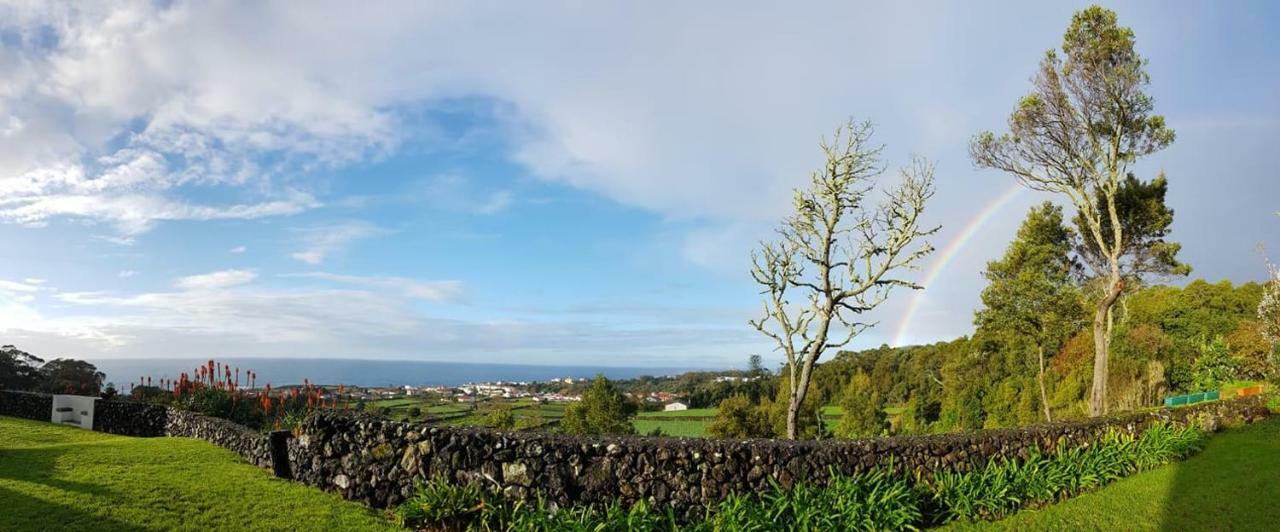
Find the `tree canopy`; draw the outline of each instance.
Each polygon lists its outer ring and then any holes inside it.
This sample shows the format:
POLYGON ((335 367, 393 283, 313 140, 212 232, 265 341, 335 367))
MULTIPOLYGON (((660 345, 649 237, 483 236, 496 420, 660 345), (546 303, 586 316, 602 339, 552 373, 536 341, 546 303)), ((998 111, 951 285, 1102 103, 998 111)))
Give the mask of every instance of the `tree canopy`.
POLYGON ((569 405, 566 409, 561 424, 562 431, 568 434, 584 435, 607 434, 633 434, 635 430, 631 421, 637 410, 637 406, 616 389, 612 383, 602 375, 597 375, 591 386, 582 395, 580 401, 569 405))

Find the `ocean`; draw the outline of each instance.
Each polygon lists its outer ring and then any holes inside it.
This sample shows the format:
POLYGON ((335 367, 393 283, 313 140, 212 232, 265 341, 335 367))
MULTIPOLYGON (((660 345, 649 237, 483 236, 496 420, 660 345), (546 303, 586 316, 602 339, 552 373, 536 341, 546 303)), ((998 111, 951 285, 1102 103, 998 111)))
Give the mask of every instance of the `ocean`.
MULTIPOLYGON (((303 383, 304 378, 316 384, 344 384, 364 387, 385 386, 459 385, 471 382, 496 381, 547 381, 553 378, 592 378, 599 372, 612 379, 632 378, 647 375, 675 375, 696 369, 684 368, 525 365, 445 362, 344 359, 225 358, 216 360, 233 367, 257 372, 257 386, 269 383, 275 386, 303 383)), ((94 359, 88 360, 106 375, 105 382, 114 383, 118 390, 126 390, 140 378, 151 377, 154 383, 162 378, 175 379, 184 371, 189 373, 207 360, 176 359, 94 359)), ((242 385, 246 382, 242 372, 242 385)))

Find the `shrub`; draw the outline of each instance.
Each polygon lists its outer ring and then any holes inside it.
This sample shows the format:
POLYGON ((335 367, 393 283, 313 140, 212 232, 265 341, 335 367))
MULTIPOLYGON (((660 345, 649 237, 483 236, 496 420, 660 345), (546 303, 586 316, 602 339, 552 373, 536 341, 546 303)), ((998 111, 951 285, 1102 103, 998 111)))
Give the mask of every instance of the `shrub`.
POLYGON ((398 521, 402 526, 417 529, 430 527, 445 530, 465 530, 470 522, 485 506, 485 494, 476 484, 455 485, 442 477, 436 477, 425 484, 419 485, 416 494, 398 507, 395 512, 398 521))
POLYGON ((768 412, 751 402, 750 398, 745 395, 735 395, 724 399, 719 403, 716 414, 716 418, 708 425, 707 432, 710 436, 718 438, 762 438, 774 436, 773 427, 768 412))

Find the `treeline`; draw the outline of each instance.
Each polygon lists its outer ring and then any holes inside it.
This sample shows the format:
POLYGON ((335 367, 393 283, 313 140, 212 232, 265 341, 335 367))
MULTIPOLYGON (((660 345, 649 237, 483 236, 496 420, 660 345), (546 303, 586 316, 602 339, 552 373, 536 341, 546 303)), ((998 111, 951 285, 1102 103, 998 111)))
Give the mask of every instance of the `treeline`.
MULTIPOLYGON (((883 408, 900 408, 893 432, 934 432, 1015 426, 1045 421, 1036 378, 1035 358, 993 329, 982 329, 970 337, 929 345, 841 352, 816 370, 815 389, 823 404, 840 404, 872 397, 883 408), (847 397, 845 392, 857 375, 865 375, 868 388, 861 397, 847 397)), ((1135 291, 1117 314, 1110 364, 1108 410, 1121 411, 1159 405, 1167 394, 1211 390, 1235 379, 1260 380, 1274 375, 1275 351, 1261 333, 1256 314, 1264 287, 1257 283, 1234 284, 1227 280, 1212 284, 1198 279, 1183 287, 1155 286, 1135 291)), ((1072 335, 1060 350, 1046 357, 1045 379, 1049 409, 1054 419, 1087 417, 1087 401, 1093 366, 1093 337, 1089 329, 1072 335)))
MULTIPOLYGON (((1269 331, 1277 325, 1264 294, 1272 284, 1193 281, 1183 286, 1128 284, 1101 326, 1092 319, 1100 297, 1106 297, 1096 276, 1088 276, 1082 263, 1091 260, 1071 226, 1066 225, 1061 207, 1046 203, 1032 208, 1002 258, 988 263, 983 275, 988 282, 981 295, 982 305, 975 313, 973 335, 930 345, 842 352, 817 366, 801 414, 813 417, 818 405, 841 405, 842 415, 833 432, 841 438, 897 433, 939 432, 1015 426, 1090 415, 1096 354, 1095 330, 1111 331, 1104 339, 1107 352, 1105 411, 1120 412, 1160 405, 1167 394, 1216 390, 1233 381, 1257 381, 1276 377, 1277 343, 1269 331)), ((774 403, 786 400, 781 393, 773 400, 737 398, 723 403, 713 435, 731 437, 778 435, 761 420, 776 416, 774 403)), ((1160 198, 1164 191, 1153 188, 1144 192, 1160 198)))
POLYGON ((48 361, 21 350, 12 345, 0 346, 0 389, 24 391, 34 391, 59 394, 71 394, 92 396, 103 392, 103 382, 105 375, 92 364, 85 361, 66 358, 59 358, 48 361))

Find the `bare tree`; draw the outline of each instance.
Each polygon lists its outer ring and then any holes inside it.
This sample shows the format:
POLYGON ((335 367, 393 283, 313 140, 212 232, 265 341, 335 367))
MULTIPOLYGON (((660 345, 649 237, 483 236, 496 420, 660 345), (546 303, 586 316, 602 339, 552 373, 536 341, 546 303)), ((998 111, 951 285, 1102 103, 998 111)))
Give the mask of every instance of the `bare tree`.
POLYGON ((895 287, 919 289, 917 284, 894 276, 915 267, 915 263, 934 249, 921 239, 937 231, 937 227, 921 230, 920 217, 926 202, 934 193, 933 164, 918 158, 901 171, 902 184, 886 193, 882 203, 869 209, 866 204, 876 179, 885 171, 881 159, 882 147, 869 144, 874 129, 870 123, 850 121, 836 131, 833 139, 820 145, 827 159, 823 169, 812 173, 809 187, 795 190, 794 212, 782 222, 776 242, 763 242, 760 249, 752 254, 754 280, 764 288, 764 317, 749 323, 776 342, 786 357, 789 368, 789 398, 786 437, 796 439, 798 413, 808 391, 814 365, 827 349, 839 349, 873 324, 859 320, 860 315, 881 305, 895 287))
POLYGON ((1053 49, 1047 53, 1034 80, 1034 91, 1023 98, 1009 120, 1010 132, 999 136, 987 131, 976 136, 969 145, 972 158, 979 167, 999 169, 1014 175, 1025 187, 1066 196, 1078 211, 1076 219, 1082 238, 1081 255, 1094 271, 1100 288, 1093 323, 1095 350, 1090 410, 1093 416, 1105 413, 1112 310, 1128 284, 1131 288, 1147 273, 1185 275, 1190 269, 1175 260, 1179 245, 1163 241, 1173 215, 1163 204, 1164 176, 1149 184, 1140 182, 1127 171, 1138 159, 1166 148, 1174 139, 1174 132, 1166 126, 1162 116, 1153 114, 1154 102, 1144 91, 1149 82, 1144 60, 1134 49, 1133 31, 1117 25, 1115 12, 1096 6, 1077 12, 1063 39, 1064 62, 1053 49))

